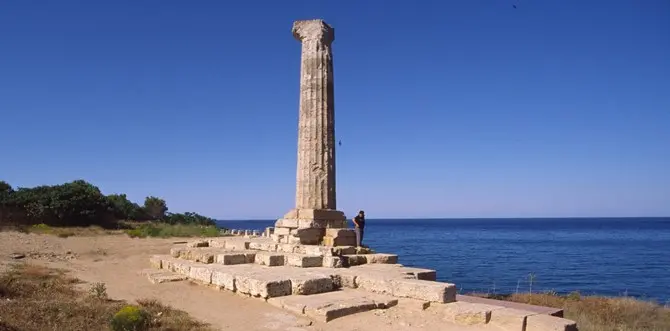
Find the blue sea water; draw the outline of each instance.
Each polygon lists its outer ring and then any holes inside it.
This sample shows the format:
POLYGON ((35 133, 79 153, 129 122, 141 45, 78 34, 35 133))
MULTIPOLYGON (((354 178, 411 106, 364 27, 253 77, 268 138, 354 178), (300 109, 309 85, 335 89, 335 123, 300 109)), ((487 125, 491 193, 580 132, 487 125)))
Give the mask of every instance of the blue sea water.
MULTIPOLYGON (((437 270, 438 280, 455 283, 461 292, 509 293, 529 291, 529 275, 534 273, 533 292, 554 290, 559 293, 578 291, 583 294, 594 294, 610 296, 626 295, 654 300, 664 304, 670 302, 670 218, 555 218, 551 219, 445 219, 367 220, 364 243, 379 252, 398 254, 401 264, 437 270)), ((274 220, 261 221, 219 221, 220 226, 237 229, 263 229, 274 224, 274 220)))

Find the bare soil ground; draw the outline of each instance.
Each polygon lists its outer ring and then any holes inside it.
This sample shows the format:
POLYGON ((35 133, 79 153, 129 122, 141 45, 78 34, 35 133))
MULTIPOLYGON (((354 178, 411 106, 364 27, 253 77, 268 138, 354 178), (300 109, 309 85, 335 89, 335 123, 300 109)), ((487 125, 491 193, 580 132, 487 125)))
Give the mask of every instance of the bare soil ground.
POLYGON ((94 283, 105 282, 110 298, 132 302, 145 299, 155 299, 161 303, 186 312, 196 319, 209 324, 213 329, 230 330, 343 331, 386 330, 390 331, 433 330, 455 331, 460 330, 498 330, 494 328, 459 327, 445 322, 438 316, 431 314, 430 310, 421 312, 398 307, 362 313, 340 318, 327 323, 312 323, 303 317, 299 317, 270 305, 259 299, 241 297, 236 294, 186 282, 152 284, 139 272, 149 267, 148 258, 154 254, 166 254, 175 241, 184 241, 189 239, 172 238, 168 239, 130 238, 124 234, 114 234, 61 237, 50 235, 13 232, 0 232, 0 272, 4 272, 11 263, 29 263, 67 270, 71 276, 88 283, 77 285, 87 289, 94 283), (16 260, 16 255, 25 257, 16 260))

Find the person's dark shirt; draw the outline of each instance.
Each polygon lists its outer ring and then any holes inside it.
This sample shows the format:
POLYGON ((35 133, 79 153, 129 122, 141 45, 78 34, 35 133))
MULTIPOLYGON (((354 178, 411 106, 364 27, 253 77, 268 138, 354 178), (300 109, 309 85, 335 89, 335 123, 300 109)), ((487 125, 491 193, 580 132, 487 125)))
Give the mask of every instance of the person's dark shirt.
POLYGON ((355 218, 356 223, 359 224, 360 229, 365 227, 365 216, 357 215, 355 218))

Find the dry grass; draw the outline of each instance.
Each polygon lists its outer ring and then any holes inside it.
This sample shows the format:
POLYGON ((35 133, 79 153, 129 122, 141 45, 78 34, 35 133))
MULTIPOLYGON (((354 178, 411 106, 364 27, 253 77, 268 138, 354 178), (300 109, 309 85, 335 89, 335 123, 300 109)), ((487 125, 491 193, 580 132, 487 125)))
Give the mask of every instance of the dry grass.
MULTIPOLYGON (((106 299, 106 295, 95 295, 77 290, 75 286, 79 281, 69 277, 62 271, 31 265, 17 265, 11 270, 0 276, 0 331, 10 331, 19 330, 23 331, 72 330, 109 330, 110 321, 113 315, 128 303, 106 299)), ((160 304, 152 300, 142 300, 137 303, 149 313, 152 318, 149 329, 165 331, 187 330, 200 331, 210 330, 206 325, 193 320, 185 313, 160 304)), ((104 287, 97 292, 104 291, 104 287)))
POLYGON ((670 308, 648 301, 644 301, 629 297, 617 297, 613 298, 596 296, 580 296, 577 292, 565 296, 553 294, 529 294, 515 294, 495 298, 498 299, 564 309, 564 317, 576 321, 580 331, 665 331, 670 330, 670 308))
POLYGON ((96 236, 107 235, 124 234, 123 230, 118 230, 106 229, 99 226, 75 227, 54 227, 44 224, 38 224, 30 226, 3 227, 1 230, 17 231, 29 233, 43 234, 54 235, 62 238, 66 238, 72 236, 96 236))

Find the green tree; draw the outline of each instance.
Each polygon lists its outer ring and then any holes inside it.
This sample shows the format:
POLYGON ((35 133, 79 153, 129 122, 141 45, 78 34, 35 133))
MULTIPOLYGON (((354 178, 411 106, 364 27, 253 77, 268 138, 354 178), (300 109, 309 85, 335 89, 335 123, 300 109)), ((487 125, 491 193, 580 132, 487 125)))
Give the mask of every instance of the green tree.
POLYGON ((117 219, 130 220, 143 220, 147 218, 142 207, 135 203, 127 199, 126 194, 112 194, 107 196, 107 198, 110 202, 112 206, 114 215, 117 219))
POLYGON ((97 187, 83 180, 77 180, 66 184, 51 186, 40 186, 32 188, 20 188, 11 194, 11 203, 23 211, 23 219, 21 223, 43 223, 56 226, 82 226, 94 224, 101 225, 110 220, 113 209, 109 201, 100 191, 97 187))
POLYGON ((151 219, 158 220, 163 219, 168 209, 166 202, 162 199, 154 196, 150 196, 145 199, 144 205, 144 209, 147 214, 151 219))

